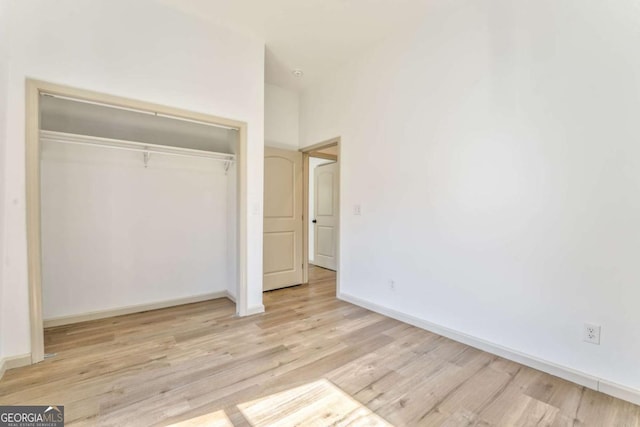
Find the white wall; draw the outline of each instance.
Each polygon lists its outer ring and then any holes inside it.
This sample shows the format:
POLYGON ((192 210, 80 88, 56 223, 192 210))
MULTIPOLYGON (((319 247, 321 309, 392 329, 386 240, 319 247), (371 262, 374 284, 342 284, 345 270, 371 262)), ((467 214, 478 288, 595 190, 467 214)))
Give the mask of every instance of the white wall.
POLYGON ((214 160, 155 155, 151 158, 146 169, 140 153, 116 151, 96 148, 45 143, 42 150, 42 180, 43 318, 48 319, 222 292, 227 290, 227 266, 231 264, 227 254, 227 177, 222 163, 214 160))
POLYGON ((30 352, 26 250, 24 163, 24 107, 25 77, 29 77, 241 120, 248 122, 248 193, 246 201, 249 213, 247 244, 248 256, 249 308, 260 307, 262 300, 262 212, 264 89, 264 43, 182 14, 154 1, 94 0, 89 2, 33 0, 26 2, 8 2, 9 26, 7 30, 11 41, 5 171, 5 270, 3 274, 3 301, 11 301, 2 311, 4 316, 2 333, 5 356, 18 355, 30 352))
MULTIPOLYGON (((8 58, 8 44, 7 23, 8 19, 6 11, 8 4, 7 2, 0 2, 0 58, 4 59, 0 60, 0 331, 3 331, 3 322, 5 310, 4 306, 9 303, 3 296, 4 280, 3 276, 5 260, 4 256, 5 236, 4 205, 5 183, 4 174, 6 135, 6 114, 7 101, 8 61, 3 58, 8 58)), ((0 334, 0 362, 4 355, 4 339, 2 334, 0 334)))
POLYGON ((299 96, 297 92, 293 91, 269 84, 265 84, 265 105, 264 120, 265 144, 269 146, 293 150, 299 149, 299 96))
POLYGON ((332 76, 305 92, 301 99, 301 146, 340 135, 342 139, 341 244, 341 292, 594 376, 640 390, 640 309, 640 262, 640 196, 640 79, 640 17, 635 0, 608 2, 575 0, 434 0, 425 22, 367 51, 332 76), (582 343, 583 322, 602 324, 602 345, 582 343), (362 216, 353 216, 352 205, 362 204, 362 216), (396 280, 395 292, 389 287, 388 279, 396 280))
POLYGON ((309 159, 309 187, 308 191, 309 197, 308 225, 309 229, 308 237, 309 250, 308 248, 309 262, 313 264, 315 253, 314 247, 315 245, 315 228, 313 223, 311 222, 315 216, 315 179, 314 169, 319 165, 331 162, 331 160, 311 157, 309 159))

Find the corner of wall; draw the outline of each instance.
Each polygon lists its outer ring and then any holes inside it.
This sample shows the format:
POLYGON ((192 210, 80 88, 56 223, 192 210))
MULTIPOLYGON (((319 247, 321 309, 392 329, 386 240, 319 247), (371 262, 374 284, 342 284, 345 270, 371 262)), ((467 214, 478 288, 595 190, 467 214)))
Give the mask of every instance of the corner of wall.
POLYGON ((4 358, 0 358, 0 379, 1 381, 6 371, 16 368, 27 366, 32 363, 31 358, 31 354, 24 354, 16 356, 4 358))

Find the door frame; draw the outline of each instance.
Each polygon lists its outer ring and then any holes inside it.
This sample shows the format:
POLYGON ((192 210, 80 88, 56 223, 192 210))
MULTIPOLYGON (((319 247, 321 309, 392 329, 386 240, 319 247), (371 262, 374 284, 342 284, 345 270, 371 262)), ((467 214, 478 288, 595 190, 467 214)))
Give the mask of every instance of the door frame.
POLYGON ((193 120, 217 125, 238 128, 239 142, 236 155, 237 185, 237 266, 236 313, 240 316, 248 315, 247 280, 247 225, 248 221, 247 206, 247 122, 239 121, 153 103, 31 79, 26 79, 26 134, 25 138, 26 176, 26 212, 29 306, 31 345, 31 364, 44 360, 44 329, 42 307, 42 261, 41 226, 40 141, 39 137, 40 123, 40 94, 45 93, 122 108, 127 108, 172 116, 178 119, 193 120))
POLYGON ((319 155, 318 151, 335 146, 337 150, 338 192, 339 208, 338 208, 336 252, 337 263, 336 280, 336 295, 340 295, 340 282, 341 268, 340 261, 341 211, 342 204, 341 197, 341 137, 338 136, 300 149, 303 154, 303 216, 304 220, 303 233, 303 283, 308 283, 309 279, 309 220, 308 216, 309 206, 309 188, 310 180, 309 157, 315 157, 328 158, 333 160, 336 157, 329 155, 319 155))

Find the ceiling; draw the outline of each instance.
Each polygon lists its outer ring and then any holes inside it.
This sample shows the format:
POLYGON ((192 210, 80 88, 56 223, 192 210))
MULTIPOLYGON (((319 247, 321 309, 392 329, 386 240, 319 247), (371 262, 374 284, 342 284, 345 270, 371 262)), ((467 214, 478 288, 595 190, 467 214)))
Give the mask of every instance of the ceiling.
POLYGON ((265 79, 267 83, 295 90, 301 90, 335 68, 346 62, 357 53, 383 39, 394 32, 418 22, 424 16, 429 0, 158 0, 181 11, 251 35, 265 41, 266 47, 265 79), (292 70, 297 68, 304 70, 304 76, 300 78, 293 76, 292 70))

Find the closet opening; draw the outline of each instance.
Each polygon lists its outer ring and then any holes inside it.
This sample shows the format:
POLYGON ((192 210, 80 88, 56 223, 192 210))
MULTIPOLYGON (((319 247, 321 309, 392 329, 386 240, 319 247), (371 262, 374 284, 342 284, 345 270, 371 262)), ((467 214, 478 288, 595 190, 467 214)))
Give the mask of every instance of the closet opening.
POLYGON ((32 364, 44 359, 44 328, 226 297, 234 302, 236 315, 246 315, 245 250, 246 210, 241 196, 245 190, 246 123, 239 122, 157 105, 30 80, 27 95, 27 162, 29 279, 31 318, 32 364))

